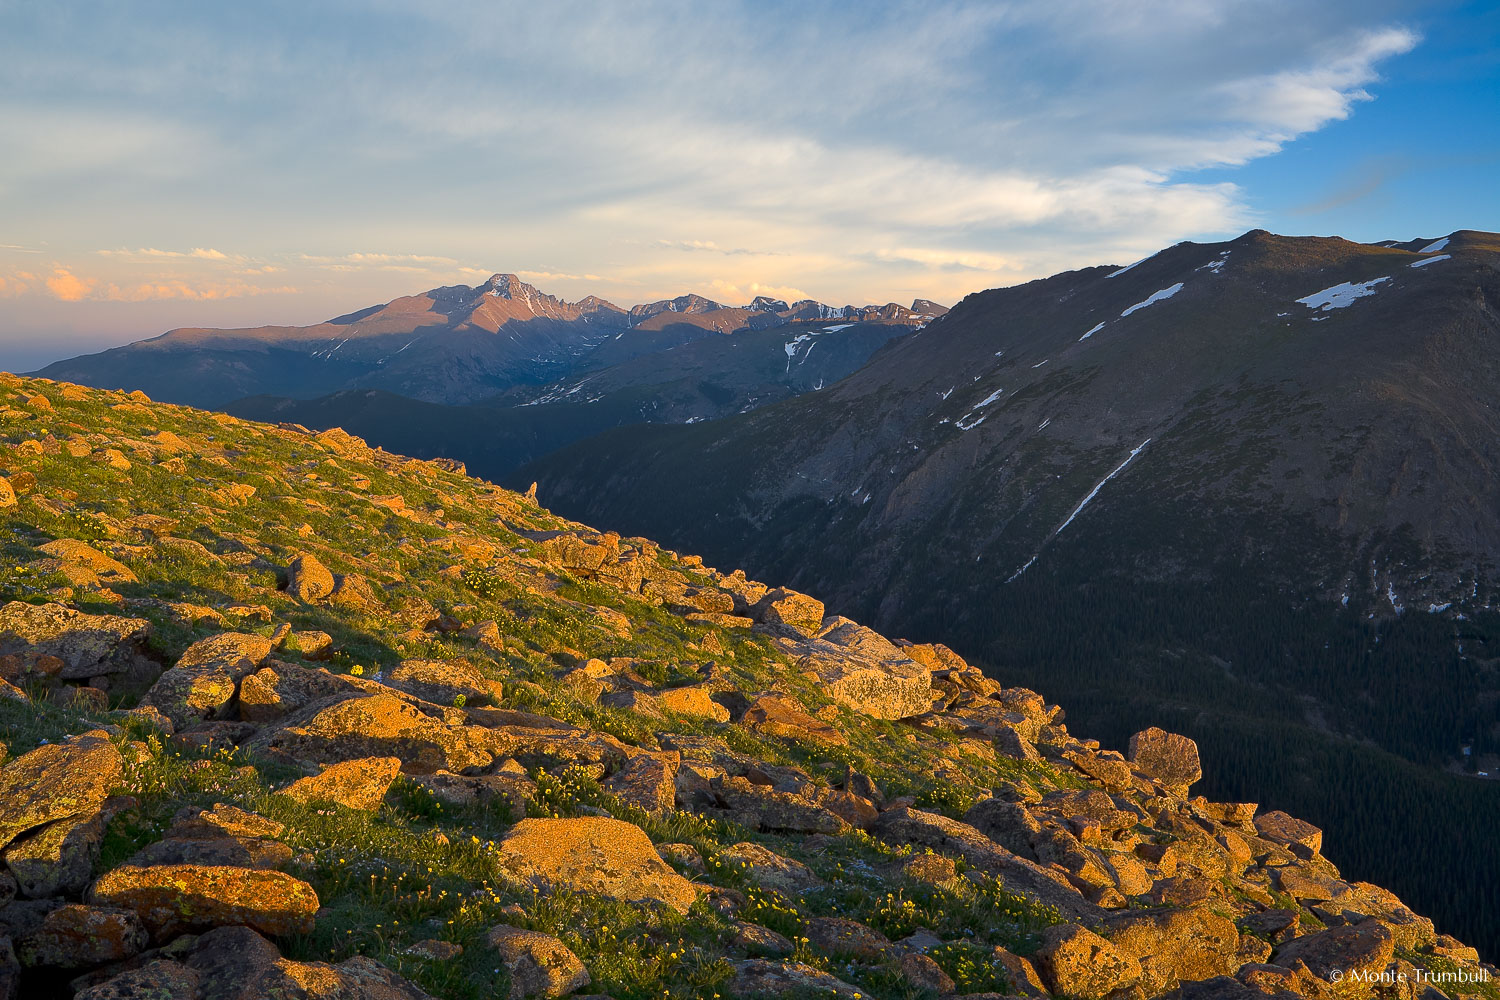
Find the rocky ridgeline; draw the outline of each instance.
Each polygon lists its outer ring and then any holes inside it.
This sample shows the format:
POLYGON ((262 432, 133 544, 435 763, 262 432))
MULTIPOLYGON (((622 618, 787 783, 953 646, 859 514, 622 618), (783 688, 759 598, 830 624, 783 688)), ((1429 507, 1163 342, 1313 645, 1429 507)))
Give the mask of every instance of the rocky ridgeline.
POLYGON ((1202 770, 1193 741, 1151 728, 1120 753, 1068 733, 1061 710, 1030 690, 1003 688, 945 646, 893 642, 801 594, 718 571, 654 545, 559 520, 525 497, 465 478, 461 467, 389 456, 342 432, 266 427, 114 393, 6 376, 0 382, 0 517, 7 528, 0 611, 0 860, 0 998, 352 998, 625 996, 1082 997, 1438 996, 1489 990, 1478 956, 1378 887, 1342 879, 1313 826, 1277 811, 1190 796, 1202 770))

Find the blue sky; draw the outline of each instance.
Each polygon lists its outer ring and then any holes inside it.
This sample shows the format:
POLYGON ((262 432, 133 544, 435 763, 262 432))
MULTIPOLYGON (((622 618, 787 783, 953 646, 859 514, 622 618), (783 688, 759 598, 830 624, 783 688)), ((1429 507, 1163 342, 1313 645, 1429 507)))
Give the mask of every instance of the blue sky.
POLYGON ((178 327, 308 323, 399 295, 512 270, 564 298, 597 293, 624 305, 691 291, 739 304, 759 293, 842 302, 940 300, 1094 263, 1127 262, 1177 240, 1226 238, 1251 227, 1370 240, 1443 234, 1459 227, 1499 229, 1500 16, 1492 3, 1088 0, 1011 3, 467 2, 82 3, 0 3, 0 367, 19 368, 178 327))

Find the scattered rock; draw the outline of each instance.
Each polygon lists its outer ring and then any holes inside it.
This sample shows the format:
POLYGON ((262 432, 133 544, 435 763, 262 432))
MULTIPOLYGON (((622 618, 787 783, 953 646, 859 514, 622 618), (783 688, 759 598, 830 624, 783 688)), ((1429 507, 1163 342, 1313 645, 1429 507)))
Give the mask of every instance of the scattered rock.
POLYGON ((104 874, 90 892, 91 902, 134 910, 156 940, 224 925, 244 925, 270 935, 311 933, 319 903, 315 890, 305 882, 280 872, 227 866, 181 865, 141 866, 125 865, 104 874))
POLYGON ((296 599, 305 603, 317 603, 331 596, 335 588, 335 581, 332 572, 313 554, 304 552, 297 555, 290 563, 287 570, 287 593, 296 599))
POLYGON ((1139 772, 1158 781, 1177 794, 1185 796, 1189 787, 1202 778, 1202 772, 1197 745, 1192 739, 1152 727, 1130 736, 1126 756, 1139 772))
MULTIPOLYGON (((60 679, 75 680, 130 671, 144 658, 144 641, 149 633, 149 623, 143 619, 86 614, 57 604, 38 605, 10 602, 0 609, 0 657, 16 655, 23 670, 35 664, 39 658, 50 656, 61 660, 57 675, 60 679)), ((147 663, 148 670, 156 665, 147 663)))
POLYGON ((813 945, 823 952, 833 956, 851 957, 863 961, 873 962, 882 959, 891 947, 891 941, 882 934, 866 925, 850 919, 833 917, 815 917, 805 922, 804 934, 813 945))
POLYGON ((1076 924, 1064 924, 1048 928, 1043 935, 1043 942, 1033 959, 1036 967, 1052 993, 1089 1000, 1097 1000, 1140 981, 1142 973, 1139 963, 1113 946, 1109 941, 1076 924))
POLYGON ((1354 972, 1373 973, 1383 971, 1394 957, 1395 941, 1391 931, 1377 920, 1367 920, 1355 925, 1339 926, 1293 939, 1276 950, 1274 957, 1277 964, 1290 967, 1296 961, 1302 961, 1314 975, 1331 982, 1335 975, 1348 976, 1354 972))
POLYGON ((765 734, 829 745, 844 745, 847 741, 842 733, 826 723, 808 714, 798 704, 781 696, 766 695, 756 699, 742 715, 740 722, 748 728, 765 734))
POLYGON ((22 832, 54 822, 97 812, 110 790, 122 779, 123 761, 119 752, 103 731, 92 731, 59 744, 43 746, 14 760, 0 772, 0 846, 8 844, 22 832))
POLYGON ((902 956, 900 962, 900 971, 902 979, 914 988, 937 994, 952 994, 956 987, 955 981, 931 958, 924 954, 910 953, 902 956))
POLYGON ((749 959, 734 963, 734 975, 728 985, 735 995, 756 996, 812 996, 846 998, 850 1000, 868 999, 861 989, 806 964, 762 959, 749 959))
POLYGON ((32 966, 50 966, 62 968, 83 968, 128 958, 141 952, 148 943, 147 931, 135 913, 127 909, 73 904, 66 904, 48 913, 39 927, 18 942, 17 952, 22 964, 32 966))
POLYGON ((725 849, 720 855, 720 859, 727 864, 741 866, 752 882, 761 887, 778 891, 789 897, 794 897, 806 890, 823 885, 822 881, 806 866, 799 862, 784 857, 761 845, 748 842, 742 842, 725 849))
POLYGON ((394 757, 377 757, 345 761, 329 765, 320 774, 299 779, 278 792, 300 802, 327 801, 355 810, 372 811, 378 809, 400 770, 401 761, 394 757))
POLYGON ((224 716, 235 697, 237 686, 241 679, 254 672, 271 653, 272 645, 270 639, 247 633, 225 633, 193 643, 172 668, 164 672, 144 698, 143 703, 156 707, 180 729, 195 721, 224 716))
POLYGON ((551 998, 564 997, 589 984, 592 979, 581 961, 557 938, 538 932, 499 924, 490 930, 487 937, 490 947, 498 952, 502 962, 510 975, 509 997, 513 1000, 534 997, 551 998))
POLYGON ((1259 815, 1254 818, 1254 825, 1259 834, 1267 840, 1290 847, 1301 847, 1309 855, 1320 854, 1322 845, 1322 832, 1319 828, 1280 811, 1273 811, 1259 815))
POLYGON ((625 902, 659 904, 685 914, 697 896, 697 889, 662 860, 641 828, 618 820, 601 817, 583 817, 571 819, 526 819, 516 824, 497 846, 502 865, 512 877, 543 888, 558 886, 625 902))

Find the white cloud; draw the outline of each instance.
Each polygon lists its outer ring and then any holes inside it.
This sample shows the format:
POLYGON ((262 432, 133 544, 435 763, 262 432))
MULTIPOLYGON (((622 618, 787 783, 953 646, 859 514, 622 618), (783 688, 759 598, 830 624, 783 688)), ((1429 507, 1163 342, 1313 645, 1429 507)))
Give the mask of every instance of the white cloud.
POLYGON ((276 273, 327 303, 326 314, 437 284, 509 271, 626 301, 696 290, 780 288, 835 301, 884 301, 899 293, 945 297, 1089 263, 1126 261, 1183 238, 1228 234, 1256 221, 1242 189, 1193 176, 1202 166, 1243 164, 1354 112, 1387 61, 1418 43, 1402 20, 1422 10, 1414 0, 1309 5, 1291 0, 1068 0, 795 6, 776 13, 744 0, 703 8, 678 0, 615 6, 578 3, 343 1, 285 9, 278 18, 232 20, 212 5, 155 15, 59 0, 46 17, 11 7, 0 17, 0 132, 8 141, 0 173, 0 215, 51 246, 140 248, 104 252, 111 267, 183 266, 182 274, 100 273, 119 289, 209 280, 186 267, 220 268, 215 279, 276 273))

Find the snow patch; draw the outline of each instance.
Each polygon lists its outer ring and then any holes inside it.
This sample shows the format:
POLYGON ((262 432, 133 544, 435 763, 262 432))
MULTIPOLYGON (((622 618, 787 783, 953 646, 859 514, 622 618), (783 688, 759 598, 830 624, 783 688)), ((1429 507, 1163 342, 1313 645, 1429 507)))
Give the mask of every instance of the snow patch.
POLYGON ((1122 319, 1139 310, 1147 307, 1157 302, 1165 300, 1175 295, 1184 287, 1184 283, 1179 282, 1167 288, 1159 290, 1143 301, 1125 309, 1120 315, 1122 319))
POLYGON ((1133 263, 1120 268, 1106 276, 1106 278, 1113 278, 1125 273, 1158 255, 1154 253, 1133 263))
POLYGON ((1452 606, 1452 602, 1449 602, 1441 604, 1433 603, 1429 605, 1428 613, 1440 613, 1447 610, 1452 606))
POLYGON ((1445 249, 1449 242, 1450 237, 1445 237, 1431 243, 1417 251, 1419 253, 1435 253, 1445 249))
POLYGON ((1309 308, 1326 312, 1335 309, 1348 307, 1356 299, 1375 294, 1375 286, 1392 279, 1388 276, 1383 276, 1364 282, 1345 282, 1295 300, 1309 308))
POLYGON ((1030 366, 1034 369, 1038 368, 1046 364, 1049 359, 1045 359, 1037 364, 1030 366))
POLYGON ((967 423, 964 422, 975 415, 971 413, 956 421, 956 426, 965 431, 973 429, 983 423, 987 416, 981 415, 967 423))
POLYGON ((841 324, 830 326, 823 328, 823 332, 836 332, 857 325, 850 323, 841 324))
POLYGON ((974 410, 982 409, 997 400, 1003 393, 1004 389, 997 389, 983 400, 974 406, 974 410))
POLYGON ((1419 268, 1440 261, 1452 259, 1450 254, 1441 254, 1418 261, 1408 265, 1412 268, 1419 268))
POLYGON ((1095 333, 1099 332, 1105 326, 1105 322, 1100 322, 1079 338, 1080 342, 1089 338, 1095 333))

